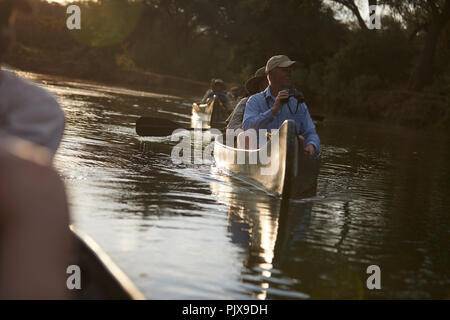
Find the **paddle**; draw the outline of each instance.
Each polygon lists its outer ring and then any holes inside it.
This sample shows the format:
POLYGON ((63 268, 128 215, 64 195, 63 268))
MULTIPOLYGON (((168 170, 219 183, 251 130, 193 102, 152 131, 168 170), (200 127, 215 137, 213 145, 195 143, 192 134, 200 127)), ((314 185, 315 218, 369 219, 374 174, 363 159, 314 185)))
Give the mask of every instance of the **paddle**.
POLYGON ((136 133, 140 136, 170 136, 175 130, 179 129, 190 130, 188 131, 199 130, 206 131, 212 128, 190 128, 186 127, 168 119, 160 118, 144 117, 140 117, 136 122, 136 133))
MULTIPOLYGON (((178 129, 182 129, 190 131, 197 130, 207 131, 212 128, 190 128, 186 127, 168 119, 162 118, 144 117, 140 117, 136 122, 136 133, 140 136, 167 136, 171 135, 174 131, 178 129)), ((319 122, 323 121, 325 117, 320 115, 311 115, 312 119, 319 122)))

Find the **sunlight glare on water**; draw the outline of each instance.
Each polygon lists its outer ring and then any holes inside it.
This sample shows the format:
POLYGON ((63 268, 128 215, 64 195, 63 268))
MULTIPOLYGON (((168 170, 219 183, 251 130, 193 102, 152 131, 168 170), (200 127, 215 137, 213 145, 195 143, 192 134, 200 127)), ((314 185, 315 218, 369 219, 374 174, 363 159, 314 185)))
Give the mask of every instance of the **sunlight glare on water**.
POLYGON ((167 118, 186 125, 190 122, 191 104, 196 99, 164 95, 83 83, 28 73, 24 75, 51 91, 63 106, 67 120, 66 130, 55 164, 67 186, 73 223, 97 241, 150 299, 311 299, 449 298, 449 219, 450 163, 449 140, 401 128, 341 119, 328 119, 318 127, 323 149, 317 195, 308 199, 282 202, 216 169, 213 163, 174 165, 170 156, 175 142, 168 137, 137 137, 133 125, 140 115, 167 118), (374 263, 382 269, 382 291, 371 291, 366 288, 366 268, 374 263))

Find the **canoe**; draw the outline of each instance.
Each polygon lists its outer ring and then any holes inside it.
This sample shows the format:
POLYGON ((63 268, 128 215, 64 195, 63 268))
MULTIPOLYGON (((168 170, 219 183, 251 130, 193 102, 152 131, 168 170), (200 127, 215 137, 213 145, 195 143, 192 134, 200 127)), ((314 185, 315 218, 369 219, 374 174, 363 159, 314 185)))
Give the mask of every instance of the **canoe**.
POLYGON ((223 126, 230 112, 227 110, 227 106, 225 106, 218 96, 214 95, 208 103, 200 104, 202 103, 193 103, 192 108, 192 114, 196 115, 204 121, 208 125, 212 127, 219 126, 223 126))
POLYGON ((286 120, 276 132, 272 133, 272 137, 268 142, 258 149, 248 150, 244 149, 240 149, 224 144, 225 139, 224 136, 216 136, 214 144, 214 156, 216 164, 218 168, 227 172, 244 181, 253 185, 275 196, 285 198, 299 198, 313 195, 316 191, 320 162, 319 158, 310 157, 303 152, 303 142, 298 139, 295 123, 293 120, 286 120))
POLYGON ((126 275, 100 247, 99 245, 88 236, 84 234, 71 225, 70 229, 73 235, 73 250, 70 264, 80 266, 81 282, 81 289, 73 289, 70 291, 73 295, 73 299, 87 300, 96 299, 107 300, 142 300, 146 298, 126 275))

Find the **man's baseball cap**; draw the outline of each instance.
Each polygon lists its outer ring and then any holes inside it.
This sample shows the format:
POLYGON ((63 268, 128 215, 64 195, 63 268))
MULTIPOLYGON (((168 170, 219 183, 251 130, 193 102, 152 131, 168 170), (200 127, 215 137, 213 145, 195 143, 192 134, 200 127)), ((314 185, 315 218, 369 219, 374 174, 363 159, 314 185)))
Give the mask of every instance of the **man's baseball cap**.
POLYGON ((266 74, 278 67, 279 67, 283 68, 292 66, 296 64, 298 62, 290 60, 286 55, 277 55, 272 57, 267 61, 267 63, 265 69, 266 74))

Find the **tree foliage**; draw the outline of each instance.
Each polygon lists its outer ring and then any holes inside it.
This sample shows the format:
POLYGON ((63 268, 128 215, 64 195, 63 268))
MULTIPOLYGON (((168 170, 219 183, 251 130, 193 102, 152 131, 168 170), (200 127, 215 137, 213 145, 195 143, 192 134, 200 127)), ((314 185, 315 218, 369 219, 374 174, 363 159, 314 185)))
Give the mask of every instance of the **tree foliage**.
POLYGON ((423 0, 332 0, 150 0, 100 0, 95 2, 79 2, 82 9, 82 30, 73 32, 65 28, 66 8, 58 4, 39 1, 37 14, 30 20, 19 19, 17 45, 8 58, 12 61, 26 61, 38 57, 39 63, 60 70, 78 70, 82 76, 112 78, 117 68, 159 73, 203 81, 219 76, 229 82, 242 83, 274 54, 285 54, 300 63, 294 75, 297 87, 302 90, 310 102, 336 109, 357 112, 372 90, 409 89, 449 95, 450 89, 449 65, 450 44, 450 0, 427 1, 423 0), (357 5, 362 3, 383 5, 388 9, 382 19, 382 30, 369 30, 357 5), (337 18, 335 6, 329 4, 336 3, 349 9, 358 23, 359 28, 337 18))

